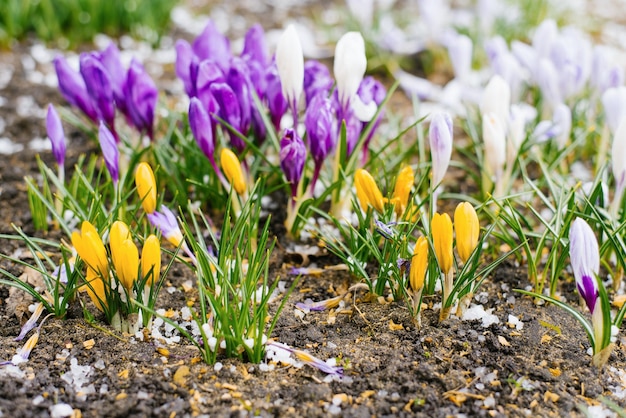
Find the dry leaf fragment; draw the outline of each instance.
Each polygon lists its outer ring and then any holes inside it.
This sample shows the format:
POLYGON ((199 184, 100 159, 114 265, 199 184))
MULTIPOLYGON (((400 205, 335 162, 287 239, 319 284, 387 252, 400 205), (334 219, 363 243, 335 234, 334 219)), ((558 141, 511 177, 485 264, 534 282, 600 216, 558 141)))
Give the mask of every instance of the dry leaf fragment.
POLYGON ((125 369, 118 373, 118 377, 122 378, 123 379, 127 379, 129 376, 129 370, 127 369, 125 369))
POLYGON ((550 373, 555 377, 559 377, 562 373, 562 371, 558 368, 549 368, 550 373))
POLYGON ((498 336, 498 340, 501 345, 506 347, 510 347, 512 345, 502 336, 498 336))
POLYGON ((88 350, 92 349, 95 345, 95 341, 94 339, 90 339, 83 342, 83 345, 86 350, 88 350))
POLYGON ((389 324, 389 328, 392 332, 393 331, 403 330, 404 328, 402 324, 397 324, 391 319, 390 318, 389 324))
POLYGON ((544 334, 541 338, 541 343, 543 344, 547 343, 551 341, 552 337, 547 334, 544 334))
POLYGON ((180 386, 184 386, 186 382, 186 380, 190 373, 189 367, 185 365, 181 365, 176 371, 173 377, 173 380, 176 385, 180 386))
POLYGON ((561 397, 557 394, 549 391, 546 391, 544 395, 544 402, 546 403, 549 401, 556 403, 560 398, 561 397))
POLYGON ((623 306, 626 301, 626 294, 622 295, 616 295, 612 303, 613 306, 619 309, 623 306))

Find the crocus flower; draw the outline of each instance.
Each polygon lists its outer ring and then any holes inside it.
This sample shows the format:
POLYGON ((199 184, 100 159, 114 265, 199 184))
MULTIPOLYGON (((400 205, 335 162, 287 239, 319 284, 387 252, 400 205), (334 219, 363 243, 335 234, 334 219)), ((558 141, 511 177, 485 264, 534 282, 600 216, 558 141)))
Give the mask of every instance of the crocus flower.
POLYGON ((22 327, 19 335, 13 341, 21 341, 31 330, 35 328, 37 324, 36 324, 42 313, 44 309, 44 303, 38 302, 32 315, 22 327))
POLYGON ((480 227, 477 215, 472 205, 467 202, 461 202, 457 207, 454 214, 454 226, 456 237, 456 247, 459 255, 463 263, 467 262, 476 247, 478 243, 479 233, 480 227))
POLYGON ((158 98, 158 91, 154 82, 146 72, 142 64, 133 59, 128 70, 124 91, 127 110, 131 120, 135 127, 141 132, 145 132, 152 141, 155 110, 158 98))
POLYGON ((467 77, 471 71, 473 47, 472 41, 468 36, 461 34, 454 34, 447 43, 448 53, 454 72, 456 78, 463 82, 467 80, 467 77))
POLYGON ((276 342, 271 342, 267 344, 268 348, 283 350, 293 354, 295 358, 310 366, 318 369, 323 372, 340 378, 343 374, 343 368, 338 366, 334 366, 303 351, 292 348, 284 344, 276 342))
POLYGON ((269 53, 265 38, 265 34, 262 26, 257 23, 252 26, 246 33, 244 40, 244 46, 240 57, 249 62, 257 62, 263 69, 267 67, 269 63, 269 53))
POLYGON ((137 167, 135 174, 135 183, 139 197, 140 197, 142 206, 146 213, 151 213, 156 210, 157 200, 156 180, 152 169, 149 164, 145 162, 141 162, 137 167))
MULTIPOLYGON (((363 122, 362 130, 364 130, 378 108, 384 100, 387 94, 386 90, 382 83, 381 83, 373 77, 367 75, 362 81, 357 91, 357 95, 362 103, 367 107, 370 107, 373 112, 367 120, 363 122)), ((368 135, 365 139, 363 145, 363 155, 362 160, 363 164, 367 161, 370 141, 373 137, 376 130, 380 124, 384 115, 384 111, 381 110, 368 135)))
POLYGON ((214 159, 215 145, 211 120, 199 99, 194 97, 190 101, 188 116, 190 128, 199 147, 206 157, 214 164, 214 159))
POLYGON ((251 92, 252 88, 252 84, 249 77, 248 69, 244 61, 236 57, 231 60, 231 67, 226 74, 226 81, 231 88, 238 100, 240 111, 240 121, 238 129, 242 134, 246 134, 250 128, 252 115, 252 108, 254 105, 251 92))
POLYGON ((387 224, 377 219, 374 220, 375 226, 376 232, 377 232, 382 235, 385 239, 389 240, 393 240, 395 237, 395 232, 393 228, 391 226, 397 224, 394 222, 387 224))
POLYGON ((302 140, 293 129, 287 129, 283 137, 280 142, 280 165, 287 181, 291 185, 292 203, 293 204, 297 195, 298 186, 300 182, 306 160, 306 148, 302 140))
POLYGON ((508 125, 511 97, 510 87, 504 79, 498 75, 493 75, 485 88, 480 104, 480 110, 482 114, 492 113, 498 115, 500 123, 505 131, 508 125))
POLYGON ((224 174, 235 191, 240 195, 246 194, 246 183, 244 174, 239 160, 235 154, 228 148, 223 148, 220 157, 220 161, 224 174))
POLYGON ((299 37, 294 25, 290 24, 281 35, 277 45, 275 58, 283 94, 292 111, 294 119, 294 126, 297 126, 297 109, 298 101, 303 91, 304 75, 304 59, 299 37))
POLYGON ((370 205, 377 211, 382 214, 383 210, 383 199, 382 194, 379 189, 370 173, 363 169, 357 169, 354 176, 354 181, 358 199, 363 210, 366 211, 370 205))
MULTIPOLYGON (((215 98, 219 105, 219 117, 227 123, 236 131, 243 133, 241 130, 241 124, 242 120, 241 115, 241 110, 238 98, 235 93, 229 85, 225 83, 213 83, 210 88, 211 93, 215 98)), ((229 132, 231 143, 238 151, 240 154, 245 148, 246 143, 233 132, 229 132)))
POLYGON ((305 124, 309 147, 315 164, 314 174, 311 183, 311 190, 314 189, 323 162, 332 151, 335 145, 337 135, 336 130, 336 123, 331 100, 321 94, 314 97, 310 104, 307 108, 305 116, 305 124))
POLYGON ((80 73, 71 68, 69 64, 63 56, 58 56, 54 59, 54 63, 59 85, 59 89, 64 98, 72 105, 78 108, 88 117, 93 121, 97 121, 98 116, 86 87, 85 82, 80 73))
POLYGON ((178 222, 175 215, 170 209, 163 205, 162 205, 160 211, 155 211, 147 215, 149 222, 155 227, 159 229, 164 237, 173 245, 177 247, 180 245, 183 240, 183 235, 178 225, 178 222))
POLYGON ((46 120, 46 126, 48 137, 50 138, 53 154, 59 167, 63 167, 65 158, 66 150, 65 136, 61 120, 55 108, 52 104, 49 103, 46 120))
POLYGON ((435 213, 431 222, 433 245, 437 258, 442 273, 447 274, 452 271, 453 265, 453 229, 452 222, 448 214, 444 213, 444 214, 435 213))
POLYGON ((99 127, 99 141, 107 169, 115 186, 117 185, 119 178, 119 152, 115 138, 102 120, 99 127))
POLYGON ((0 366, 12 364, 16 366, 22 363, 27 361, 29 357, 31 352, 37 343, 39 338, 40 332, 39 328, 36 333, 31 336, 27 341, 17 352, 10 361, 6 361, 0 362, 0 366))
POLYGON ((394 205, 396 214, 399 218, 404 213, 408 205, 411 190, 415 181, 414 173, 411 167, 407 165, 400 170, 396 180, 391 201, 394 205))
POLYGON ((311 302, 313 301, 303 303, 301 302, 296 304, 296 308, 306 311, 322 311, 333 308, 339 305, 346 295, 344 294, 338 296, 324 300, 316 302, 311 302))
POLYGON ((124 114, 127 115, 125 92, 123 91, 126 80, 126 72, 121 62, 120 53, 115 43, 110 42, 106 49, 100 52, 99 57, 100 61, 108 73, 115 102, 116 107, 124 114))
POLYGON ((311 102, 316 95, 321 94, 327 97, 334 83, 327 66, 316 60, 308 60, 304 65, 304 89, 306 104, 308 109, 311 102))
MULTIPOLYGON (((81 288, 86 290, 90 298, 98 310, 104 312, 108 305, 106 296, 109 285, 105 283, 103 276, 88 268, 85 279, 85 283, 81 288)), ((109 280, 107 276, 106 280, 109 280)))
POLYGON ((620 122, 626 115, 626 86, 622 86, 615 88, 610 88, 605 91, 601 99, 605 113, 606 122, 611 130, 611 132, 615 132, 620 122))
POLYGON ((414 292, 419 292, 423 289, 428 263, 428 257, 429 253, 428 242, 425 237, 421 236, 418 239, 414 247, 412 259, 411 260, 409 276, 409 282, 411 287, 414 292))
POLYGON ((192 45, 193 52, 199 59, 201 61, 208 59, 214 60, 222 70, 224 72, 228 72, 230 60, 232 55, 230 51, 230 41, 218 30, 213 22, 209 20, 203 31, 194 41, 192 45))
POLYGON ((358 32, 348 32, 341 37, 337 44, 335 49, 334 66, 334 75, 336 80, 338 93, 339 101, 344 112, 347 110, 351 99, 356 93, 363 78, 367 65, 367 61, 365 53, 365 44, 362 35, 358 32))
POLYGON ((448 114, 437 113, 432 117, 429 132, 429 139, 431 151, 432 169, 432 177, 431 182, 433 190, 440 184, 449 166, 452 150, 452 120, 448 114))
POLYGON ((198 66, 199 64, 198 59, 195 55, 191 46, 186 40, 178 40, 175 45, 176 54, 175 71, 177 76, 182 80, 185 91, 189 97, 196 97, 196 82, 198 71, 198 66))
POLYGON ((80 257, 84 260, 88 267, 88 270, 93 270, 97 275, 108 279, 108 260, 105 247, 100 236, 94 226, 88 221, 84 221, 81 226, 81 232, 73 231, 71 238, 72 244, 80 257))
POLYGON ((485 155, 484 159, 486 164, 485 168, 489 174, 491 178, 495 177, 496 181, 500 178, 506 159, 506 144, 505 131, 502 123, 498 115, 494 113, 483 114, 483 138, 485 146, 485 155))
POLYGON ((276 65, 271 65, 268 70, 265 76, 266 86, 266 98, 271 121, 276 130, 280 130, 280 123, 283 116, 287 110, 289 104, 283 93, 281 81, 276 65))
POLYGON ((572 116, 571 109, 565 103, 559 103, 555 108, 553 116, 553 121, 554 125, 558 127, 557 130, 555 139, 559 149, 563 149, 566 145, 570 137, 572 125, 572 116))
POLYGON ((137 279, 139 268, 139 255, 137 247, 133 242, 127 225, 119 220, 113 223, 110 232, 110 246, 112 259, 118 279, 129 294, 132 290, 133 284, 137 279))
POLYGON ((105 122, 117 141, 114 124, 115 120, 115 102, 110 78, 107 71, 94 53, 83 53, 80 57, 80 72, 84 80, 88 92, 96 109, 99 119, 105 122))
MULTIPOLYGON (((201 62, 197 69, 197 74, 195 88, 196 96, 202 104, 202 106, 205 110, 211 116, 219 114, 220 105, 211 92, 211 85, 217 83, 223 83, 227 82, 223 73, 216 63, 210 60, 206 60, 201 62)), ((215 134, 215 125, 211 127, 213 135, 215 134)))
POLYGON ((617 217, 626 185, 626 121, 624 119, 618 126, 613 139, 612 152, 612 170, 615 181, 615 191, 614 200, 611 207, 613 215, 617 217))
POLYGON ((141 258, 141 273, 142 277, 146 282, 146 286, 152 286, 159 281, 159 278, 161 266, 161 254, 160 241, 155 235, 151 234, 145 241, 142 249, 141 258))

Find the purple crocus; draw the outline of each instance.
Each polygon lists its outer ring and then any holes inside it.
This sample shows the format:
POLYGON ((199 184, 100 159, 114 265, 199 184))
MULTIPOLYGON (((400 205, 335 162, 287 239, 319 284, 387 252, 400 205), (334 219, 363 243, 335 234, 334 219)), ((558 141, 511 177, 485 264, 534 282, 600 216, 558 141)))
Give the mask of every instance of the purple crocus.
POLYGON ((59 85, 59 89, 64 98, 72 105, 78 108, 88 117, 93 121, 97 121, 98 117, 88 92, 84 81, 80 73, 74 70, 63 56, 58 56, 54 58, 54 63, 59 85))
POLYGON ((183 250, 192 260, 193 264, 197 265, 197 260, 185 241, 177 220, 175 215, 170 209, 163 205, 161 205, 160 210, 147 214, 147 217, 151 225, 161 231, 161 233, 170 243, 176 247, 180 246, 183 250))
POLYGON ((443 178, 448 168, 450 161, 452 149, 452 120, 448 114, 440 113, 436 113, 432 118, 429 131, 429 139, 431 151, 432 169, 432 177, 431 182, 433 189, 439 185, 443 178))
MULTIPOLYGON (((361 102, 366 105, 370 105, 370 103, 375 103, 377 108, 382 104, 387 94, 386 90, 382 83, 381 83, 373 77, 367 76, 362 81, 357 92, 357 94, 361 102)), ((384 115, 384 111, 381 110, 378 115, 377 119, 373 122, 373 126, 368 135, 365 139, 363 145, 363 154, 362 161, 364 165, 368 157, 369 144, 376 130, 380 124, 384 115)), ((365 129, 370 122, 362 122, 362 129, 365 129)))
POLYGON ((280 165, 287 181, 291 185, 292 197, 292 205, 294 205, 299 183, 301 179, 306 159, 306 148, 302 140, 293 129, 286 129, 285 134, 280 143, 280 165))
POLYGON ((52 104, 49 103, 46 120, 46 126, 48 137, 50 138, 53 154, 59 167, 64 167, 64 163, 66 150, 65 136, 61 120, 55 108, 52 104))
POLYGON ((231 60, 231 66, 226 76, 227 82, 238 99, 241 119, 240 118, 239 130, 242 134, 246 134, 250 127, 252 115, 252 109, 251 82, 249 76, 248 69, 244 61, 241 58, 235 57, 231 60))
POLYGON ((158 98, 158 91, 154 82, 146 72, 142 64, 133 59, 128 70, 126 81, 124 85, 124 91, 128 113, 132 122, 139 131, 146 132, 150 139, 153 140, 153 130, 155 110, 158 98))
POLYGON ((100 61, 95 53, 83 53, 80 57, 80 72, 83 78, 88 92, 96 109, 99 119, 104 121, 108 126, 117 142, 119 139, 115 132, 114 120, 115 118, 115 105, 112 84, 108 72, 100 61))
POLYGON ((240 57, 247 61, 254 61, 259 63, 262 67, 266 67, 269 62, 269 54, 264 31, 261 25, 257 23, 250 28, 247 32, 244 39, 244 46, 240 57))
POLYGON ((315 164, 314 173, 311 182, 311 190, 314 190, 323 162, 335 146, 337 134, 336 129, 336 122, 331 100, 321 94, 314 97, 307 109, 305 116, 305 124, 309 147, 315 164))
POLYGON ((307 108, 316 95, 321 94, 327 97, 334 83, 327 66, 316 60, 309 60, 304 65, 304 91, 307 108))
POLYGON ((108 73, 115 102, 116 107, 125 115, 127 115, 125 95, 123 90, 126 79, 126 72, 122 64, 119 50, 115 44, 116 43, 111 42, 106 49, 100 52, 99 57, 100 61, 108 73))
MULTIPOLYGON (((225 83, 215 83, 210 86, 211 93, 215 98, 219 106, 219 110, 218 114, 220 118, 228 124, 237 132, 241 132, 241 111, 239 102, 237 96, 229 85, 225 83)), ((234 132, 229 131, 231 143, 238 151, 240 154, 245 148, 245 142, 234 132)))
POLYGON ((228 71, 230 64, 231 55, 230 48, 230 43, 227 37, 220 33, 213 22, 209 20, 204 30, 194 41, 192 45, 193 52, 198 58, 201 61, 208 59, 214 60, 224 73, 228 71))
POLYGON ((265 77, 266 81, 266 97, 271 120, 276 130, 280 130, 280 123, 283 116, 286 112, 288 107, 288 103, 284 95, 283 95, 281 82, 275 62, 269 67, 265 77))
POLYGON ((215 62, 211 60, 203 60, 197 68, 197 74, 195 82, 195 93, 209 114, 218 113, 219 105, 211 93, 210 86, 215 83, 225 83, 226 81, 223 72, 215 62))
POLYGON ((99 140, 106 166, 116 188, 119 178, 119 152, 115 138, 104 122, 101 120, 99 128, 99 140))
POLYGON ((576 218, 572 223, 569 234, 570 244, 570 260, 579 293, 584 300, 592 316, 599 300, 599 293, 598 282, 596 277, 599 273, 599 267, 600 263, 598 242, 593 231, 586 221, 581 218, 576 218))
POLYGON ((215 143, 213 133, 212 121, 209 115, 204 108, 202 102, 197 98, 192 98, 190 102, 189 111, 189 123, 193 134, 199 147, 207 158, 222 183, 228 188, 228 183, 216 163, 214 155, 215 149, 215 143))
POLYGON ((196 80, 198 72, 198 67, 199 63, 198 59, 195 55, 191 46, 186 40, 178 40, 175 45, 176 55, 175 70, 176 74, 182 81, 184 85, 185 91, 189 97, 196 97, 196 80))

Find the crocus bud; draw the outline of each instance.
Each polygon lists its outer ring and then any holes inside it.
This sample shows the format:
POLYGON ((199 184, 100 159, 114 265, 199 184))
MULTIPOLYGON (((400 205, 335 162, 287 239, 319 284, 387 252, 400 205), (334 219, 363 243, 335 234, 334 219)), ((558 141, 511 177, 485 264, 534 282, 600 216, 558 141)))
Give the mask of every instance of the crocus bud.
POLYGON ((146 72, 142 64, 133 59, 128 70, 124 91, 126 98, 126 105, 131 119, 136 128, 141 132, 146 132, 149 138, 153 140, 153 130, 155 110, 158 98, 158 91, 154 82, 146 72))
POLYGON ((559 87, 560 75, 552 62, 548 59, 544 58, 539 61, 536 74, 537 82, 540 88, 544 102, 552 108, 563 100, 563 95, 559 87))
POLYGON ((137 167, 135 174, 135 182, 138 194, 141 200, 142 207, 146 213, 151 213, 156 210, 157 200, 157 196, 156 183, 153 171, 149 164, 145 162, 141 162, 137 167))
POLYGON ((265 35, 263 28, 260 24, 256 23, 246 33, 244 40, 244 46, 241 55, 242 58, 247 61, 253 61, 259 63, 263 69, 268 66, 269 60, 269 54, 266 42, 265 35))
POLYGON ((99 58, 109 76, 116 106, 123 114, 127 114, 125 96, 123 90, 126 79, 126 72, 121 62, 120 53, 115 43, 110 42, 106 49, 99 54, 99 58))
POLYGON ((233 188, 239 195, 243 195, 246 190, 246 183, 240 161, 234 153, 229 148, 223 148, 220 157, 220 161, 224 174, 233 188))
POLYGON ((493 75, 484 90, 480 105, 480 110, 482 114, 494 113, 498 116, 501 124, 504 130, 508 125, 511 97, 510 87, 506 81, 499 75, 493 75))
POLYGON ((307 109, 305 116, 305 125, 311 154, 316 164, 321 164, 326 157, 327 157, 334 147, 337 134, 336 131, 336 123, 331 100, 322 95, 316 95, 313 99, 307 109))
POLYGON ((454 214, 454 226, 456 237, 456 247, 459 255, 463 263, 466 263, 476 247, 478 243, 479 233, 480 227, 477 215, 472 205, 467 202, 461 202, 457 207, 454 214))
POLYGON ((285 30, 278 41, 275 58, 283 94, 294 114, 294 121, 296 118, 297 104, 303 90, 304 74, 304 59, 299 37, 294 25, 290 24, 285 30))
POLYGON ((563 149, 566 145, 570 137, 572 125, 572 116, 570 107, 563 103, 559 103, 555 108, 553 116, 553 123, 557 128, 555 133, 556 135, 555 139, 559 149, 563 149))
POLYGON ((358 32, 348 32, 341 37, 337 44, 335 49, 334 66, 334 75, 336 80, 339 100, 344 111, 348 109, 349 103, 352 97, 356 94, 367 67, 367 59, 365 53, 365 44, 362 35, 358 32))
POLYGON ((107 169, 115 186, 117 185, 119 178, 119 151, 114 136, 102 120, 99 127, 99 141, 107 169))
POLYGON ((175 215, 170 209, 163 205, 161 205, 161 210, 150 213, 147 216, 150 223, 161 231, 162 235, 173 245, 177 248, 183 241, 183 235, 178 225, 178 222, 175 215))
POLYGON ((293 129, 287 129, 284 136, 280 142, 280 165, 287 181, 291 186, 292 197, 294 200, 297 195, 297 191, 303 172, 304 166, 306 159, 306 148, 302 140, 293 129))
POLYGON ((391 201, 395 206, 395 212, 398 217, 402 215, 407 208, 412 187, 415 181, 414 177, 414 173, 411 167, 407 165, 401 169, 396 180, 391 201))
POLYGON ((425 279, 426 272, 428 265, 428 257, 429 253, 428 242, 425 237, 421 236, 418 239, 415 245, 411 261, 409 277, 409 282, 411 287, 414 292, 418 292, 423 288, 425 279))
POLYGON ((454 34, 447 44, 448 53, 454 72, 455 78, 463 82, 467 80, 467 78, 471 71, 473 47, 472 41, 468 36, 461 34, 454 34))
POLYGON ((612 132, 615 132, 620 122, 626 115, 626 86, 621 86, 616 88, 610 88, 605 91, 601 98, 605 114, 605 120, 612 132))
POLYGON ((491 113, 489 114, 483 114, 483 138, 485 146, 485 153, 484 157, 485 167, 491 178, 499 179, 506 161, 506 140, 503 126, 497 114, 491 113))
POLYGON ((64 98, 72 105, 78 108, 88 117, 93 121, 97 121, 98 116, 86 87, 85 82, 80 73, 72 69, 64 57, 58 56, 54 59, 54 63, 59 85, 59 89, 64 98))
POLYGON ((251 118, 252 108, 254 105, 252 101, 252 84, 249 77, 248 69, 244 61, 239 58, 233 58, 231 61, 231 67, 226 74, 226 79, 228 84, 231 88, 238 100, 241 118, 238 130, 243 134, 247 134, 251 124, 251 118))
POLYGON ((433 245, 441 272, 447 275, 452 271, 453 265, 453 228, 451 220, 447 213, 441 214, 435 213, 431 222, 433 245))
POLYGON ((443 178, 448 168, 450 162, 452 150, 452 120, 448 114, 437 113, 432 117, 429 132, 429 139, 431 151, 432 169, 432 177, 431 182, 433 189, 439 185, 443 178))
MULTIPOLYGON (((241 122, 242 122, 240 105, 237 96, 229 85, 225 83, 213 83, 210 88, 211 93, 215 98, 219 105, 219 117, 228 123, 236 131, 241 132, 241 122)), ((235 134, 231 132, 230 135, 231 144, 241 153, 245 148, 245 142, 235 134)))
POLYGON ((598 243, 594 233, 590 226, 581 218, 576 218, 571 225, 569 234, 570 246, 570 260, 575 278, 578 291, 584 300, 592 316, 597 306, 599 299, 599 292, 598 283, 596 277, 599 273, 600 260, 598 243))
POLYGON ((209 20, 203 31, 193 42, 192 47, 194 54, 198 57, 200 62, 206 59, 214 60, 217 63, 224 73, 228 71, 230 64, 230 60, 232 55, 230 51, 230 43, 227 37, 220 33, 213 22, 209 20))
POLYGON ((367 212, 368 206, 372 206, 377 211, 382 214, 383 210, 383 199, 382 194, 379 189, 370 173, 363 169, 357 169, 354 176, 354 182, 356 189, 358 199, 363 210, 367 212))
POLYGON ((316 60, 308 60, 304 65, 304 90, 307 108, 308 109, 310 103, 316 95, 321 94, 327 97, 334 83, 327 66, 316 60))
POLYGON ((118 279, 125 289, 130 293, 134 283, 137 279, 139 268, 139 255, 137 247, 133 242, 129 231, 127 225, 120 221, 115 221, 112 226, 110 233, 110 246, 113 263, 118 279))
POLYGON ((194 97, 190 101, 188 119, 189 117, 189 125, 199 147, 206 157, 210 160, 214 159, 215 144, 213 134, 211 119, 199 99, 194 97))
POLYGON ((80 72, 85 82, 88 94, 91 96, 92 102, 96 107, 96 111, 100 119, 104 121, 112 132, 114 132, 115 109, 113 92, 110 78, 107 71, 97 57, 92 53, 83 53, 80 57, 80 72))
POLYGON ((612 152, 612 170, 615 182, 615 191, 613 207, 614 207, 614 215, 618 214, 626 184, 626 120, 623 120, 618 126, 613 139, 612 152))
POLYGON ((160 241, 155 235, 151 234, 145 241, 142 249, 141 258, 141 271, 142 279, 146 280, 146 286, 154 286, 159 280, 161 265, 161 254, 160 241))
POLYGON ((276 130, 280 130, 280 123, 283 116, 287 110, 289 104, 284 96, 280 77, 276 65, 274 64, 269 67, 265 77, 266 83, 266 98, 272 123, 276 130))
MULTIPOLYGON (((362 130, 364 130, 384 100, 387 94, 386 87, 373 77, 367 75, 362 81, 357 92, 357 96, 360 98, 359 102, 363 104, 368 108, 371 108, 370 112, 373 110, 369 118, 362 118, 368 120, 363 122, 362 130)), ((362 160, 363 164, 367 161, 369 146, 369 144, 374 135, 376 130, 380 124, 384 115, 384 109, 378 112, 378 116, 371 129, 368 135, 363 142, 363 153, 362 160)))
POLYGON ((108 261, 105 247, 95 227, 88 221, 84 221, 81 226, 81 232, 73 231, 71 238, 72 244, 76 250, 81 259, 84 260, 88 267, 88 271, 91 270, 103 278, 108 279, 108 261))
POLYGON ((90 298, 96 307, 98 309, 103 312, 107 306, 107 298, 106 300, 107 290, 111 287, 108 283, 108 271, 107 276, 103 276, 91 269, 88 269, 85 277, 85 283, 81 288, 85 288, 90 298), (103 277, 106 277, 107 283, 106 285, 103 277))
POLYGON ((178 40, 175 45, 176 54, 175 71, 177 76, 182 80, 185 91, 189 97, 196 97, 196 79, 198 71, 198 60, 194 53, 190 44, 184 40, 178 40))
MULTIPOLYGON (((217 83, 225 83, 226 79, 223 73, 217 64, 209 59, 201 62, 197 69, 197 75, 195 88, 196 96, 202 104, 202 106, 210 115, 219 113, 220 106, 216 99, 211 92, 211 85, 217 83)), ((215 133, 215 128, 213 127, 213 133, 215 133)))
POLYGON ((48 137, 50 138, 53 154, 59 167, 63 167, 65 158, 66 149, 65 136, 61 120, 55 108, 52 104, 49 103, 46 120, 46 126, 48 137))

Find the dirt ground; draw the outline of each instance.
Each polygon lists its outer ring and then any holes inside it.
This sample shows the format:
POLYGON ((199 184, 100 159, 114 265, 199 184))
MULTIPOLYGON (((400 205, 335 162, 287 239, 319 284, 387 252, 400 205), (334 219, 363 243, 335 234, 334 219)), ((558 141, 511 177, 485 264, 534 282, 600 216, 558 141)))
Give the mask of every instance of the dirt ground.
MULTIPOLYGON (((619 340, 605 368, 600 371, 590 366, 589 345, 582 327, 563 311, 552 306, 535 306, 531 300, 514 293, 513 289, 526 287, 525 270, 506 263, 485 281, 474 301, 496 316, 498 321, 483 327, 482 321, 461 321, 455 318, 439 325, 437 309, 424 310, 422 329, 416 329, 404 303, 365 303, 365 293, 356 293, 353 304, 338 312, 311 312, 302 318, 295 314, 295 304, 309 299, 320 300, 333 296, 353 282, 348 274, 339 272, 303 277, 290 298, 271 337, 296 348, 303 349, 324 360, 333 357, 345 368, 343 381, 326 381, 325 374, 313 368, 276 365, 274 369, 222 358, 218 366, 203 364, 196 349, 182 338, 179 343, 168 344, 152 339, 143 341, 86 323, 79 308, 71 310, 66 320, 48 320, 28 361, 17 367, 0 368, 0 417, 39 417, 58 416, 64 403, 83 417, 266 416, 422 416, 426 417, 467 416, 582 416, 584 407, 600 417, 602 397, 626 407, 626 359, 623 340, 619 340)), ((34 235, 23 176, 37 175, 36 154, 52 165, 51 152, 31 149, 33 138, 46 138, 43 111, 49 102, 63 103, 56 89, 30 83, 26 77, 23 56, 29 51, 22 47, 0 55, 0 69, 13 68, 11 79, 0 91, 0 117, 5 122, 0 134, 24 148, 12 154, 0 156, 0 234, 13 234, 12 222, 34 235)), ((10 359, 24 342, 14 342, 25 319, 9 309, 9 288, 0 285, 0 361, 10 359)), ((156 305, 178 313, 194 295, 185 284, 194 277, 184 266, 175 265, 156 305)), ((282 238, 272 261, 272 277, 290 282, 289 267, 302 261, 284 250, 292 244, 282 238)), ((71 132, 67 166, 71 166, 80 154, 95 150, 95 144, 77 132, 71 132)), ((16 241, 0 240, 0 253, 12 255, 21 247, 16 241)), ((317 266, 333 265, 337 260, 323 252, 310 258, 317 266)), ((1 258, 0 266, 19 276, 21 269, 1 258)), ((54 230, 49 236, 59 238, 54 230)))

